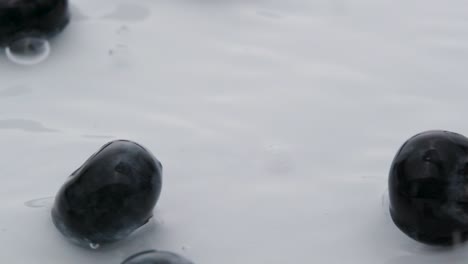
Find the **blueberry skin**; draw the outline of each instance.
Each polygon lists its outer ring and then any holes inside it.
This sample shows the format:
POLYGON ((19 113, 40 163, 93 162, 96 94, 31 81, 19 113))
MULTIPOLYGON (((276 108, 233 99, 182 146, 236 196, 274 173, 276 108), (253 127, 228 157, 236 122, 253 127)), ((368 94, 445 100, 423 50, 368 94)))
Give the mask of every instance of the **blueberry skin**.
POLYGON ((144 251, 131 256, 122 262, 121 264, 194 264, 194 263, 181 256, 174 253, 169 252, 165 251, 149 250, 148 251, 144 251))
POLYGON ((391 217, 398 228, 413 239, 427 244, 438 245, 452 245, 456 243, 465 241, 468 237, 468 139, 462 135, 446 131, 426 131, 411 138, 400 148, 393 161, 389 175, 389 192, 391 217))
POLYGON ((31 35, 35 37, 38 36, 51 37, 63 30, 68 23, 70 19, 68 0, 0 0, 0 46, 6 46, 10 42, 23 37, 31 35))
POLYGON ((160 195, 162 183, 162 165, 152 154, 143 147, 134 142, 123 140, 116 140, 108 143, 86 161, 80 168, 73 172, 57 194, 51 214, 53 222, 60 232, 74 242, 84 246, 105 244, 121 240, 146 223, 153 215, 153 210, 160 195))

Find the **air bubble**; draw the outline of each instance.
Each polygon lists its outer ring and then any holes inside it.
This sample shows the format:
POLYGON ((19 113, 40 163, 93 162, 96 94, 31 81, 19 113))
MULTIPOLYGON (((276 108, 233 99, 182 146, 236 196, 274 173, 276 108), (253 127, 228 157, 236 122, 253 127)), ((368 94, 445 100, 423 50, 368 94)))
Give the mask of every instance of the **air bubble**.
POLYGON ((39 37, 25 37, 11 42, 5 50, 7 56, 9 60, 17 64, 24 65, 35 65, 43 61, 49 57, 51 48, 49 43, 46 39, 39 37))

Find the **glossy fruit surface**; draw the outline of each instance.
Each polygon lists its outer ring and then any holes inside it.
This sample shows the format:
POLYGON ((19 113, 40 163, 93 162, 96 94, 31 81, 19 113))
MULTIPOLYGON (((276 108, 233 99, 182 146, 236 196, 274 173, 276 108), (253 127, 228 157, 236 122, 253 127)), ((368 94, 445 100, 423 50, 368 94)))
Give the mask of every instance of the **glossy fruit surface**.
POLYGON ((390 170, 389 181, 390 212, 393 220, 400 230, 414 239, 427 244, 448 245, 464 241, 468 238, 468 139, 462 135, 446 131, 427 131, 410 138, 400 149, 394 159, 390 170))
POLYGON ((181 256, 170 252, 165 251, 147 250, 149 251, 144 251, 131 256, 122 262, 121 264, 192 264, 194 263, 181 256))
POLYGON ((50 37, 61 31, 68 23, 70 18, 68 4, 68 0, 0 0, 0 45, 5 46, 10 42, 23 37, 38 36, 50 37))
POLYGON ((134 142, 123 140, 117 140, 105 145, 70 176, 57 194, 52 212, 52 218, 55 225, 61 233, 73 241, 82 245, 98 245, 113 242, 124 238, 143 225, 152 217, 153 211, 160 194, 162 182, 162 167, 160 162, 146 149, 134 142))

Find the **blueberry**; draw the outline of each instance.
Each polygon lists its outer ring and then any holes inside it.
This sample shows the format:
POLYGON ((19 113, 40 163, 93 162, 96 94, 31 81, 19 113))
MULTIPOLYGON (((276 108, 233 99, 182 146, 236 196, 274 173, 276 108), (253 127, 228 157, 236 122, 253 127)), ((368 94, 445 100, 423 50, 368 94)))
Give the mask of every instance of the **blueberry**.
POLYGON ((143 225, 152 217, 154 208, 161 192, 162 178, 162 167, 160 162, 146 149, 134 142, 123 140, 116 140, 108 143, 92 156, 79 168, 73 172, 57 194, 52 212, 52 218, 55 225, 62 234, 78 244, 91 246, 114 242, 124 238, 143 225))
POLYGON ((147 250, 149 251, 144 251, 131 256, 122 262, 121 264, 192 264, 194 263, 181 256, 170 252, 165 251, 147 250))
POLYGON ((0 0, 0 46, 8 45, 11 42, 23 37, 35 36, 41 36, 50 37, 61 31, 69 22, 68 0, 0 0))
POLYGON ((426 131, 411 138, 400 148, 393 161, 389 175, 389 192, 391 217, 398 228, 413 239, 427 244, 440 245, 450 245, 464 241, 468 238, 468 139, 462 135, 446 131, 426 131))

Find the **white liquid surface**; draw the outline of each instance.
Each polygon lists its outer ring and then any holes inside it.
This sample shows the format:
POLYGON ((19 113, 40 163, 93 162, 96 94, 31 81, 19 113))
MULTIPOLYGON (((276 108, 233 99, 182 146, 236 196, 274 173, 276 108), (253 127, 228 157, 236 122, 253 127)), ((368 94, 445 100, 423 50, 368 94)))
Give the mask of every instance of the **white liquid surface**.
POLYGON ((467 1, 406 0, 388 1, 355 0, 145 0, 101 1, 74 0, 72 10, 75 17, 64 32, 51 42, 52 52, 48 59, 30 68, 17 65, 0 56, 0 180, 0 255, 5 263, 74 264, 118 264, 133 253, 153 248, 180 253, 199 264, 375 263, 390 264, 467 263, 468 244, 452 250, 424 246, 409 239, 394 226, 382 204, 382 195, 387 187, 387 176, 394 153, 408 137, 427 129, 445 129, 468 135, 467 102, 468 20, 466 20, 467 1), (153 223, 121 243, 93 250, 78 247, 64 239, 51 223, 48 203, 26 203, 40 198, 54 196, 67 177, 104 143, 119 138, 135 140, 151 150, 164 165, 163 189, 153 223))

